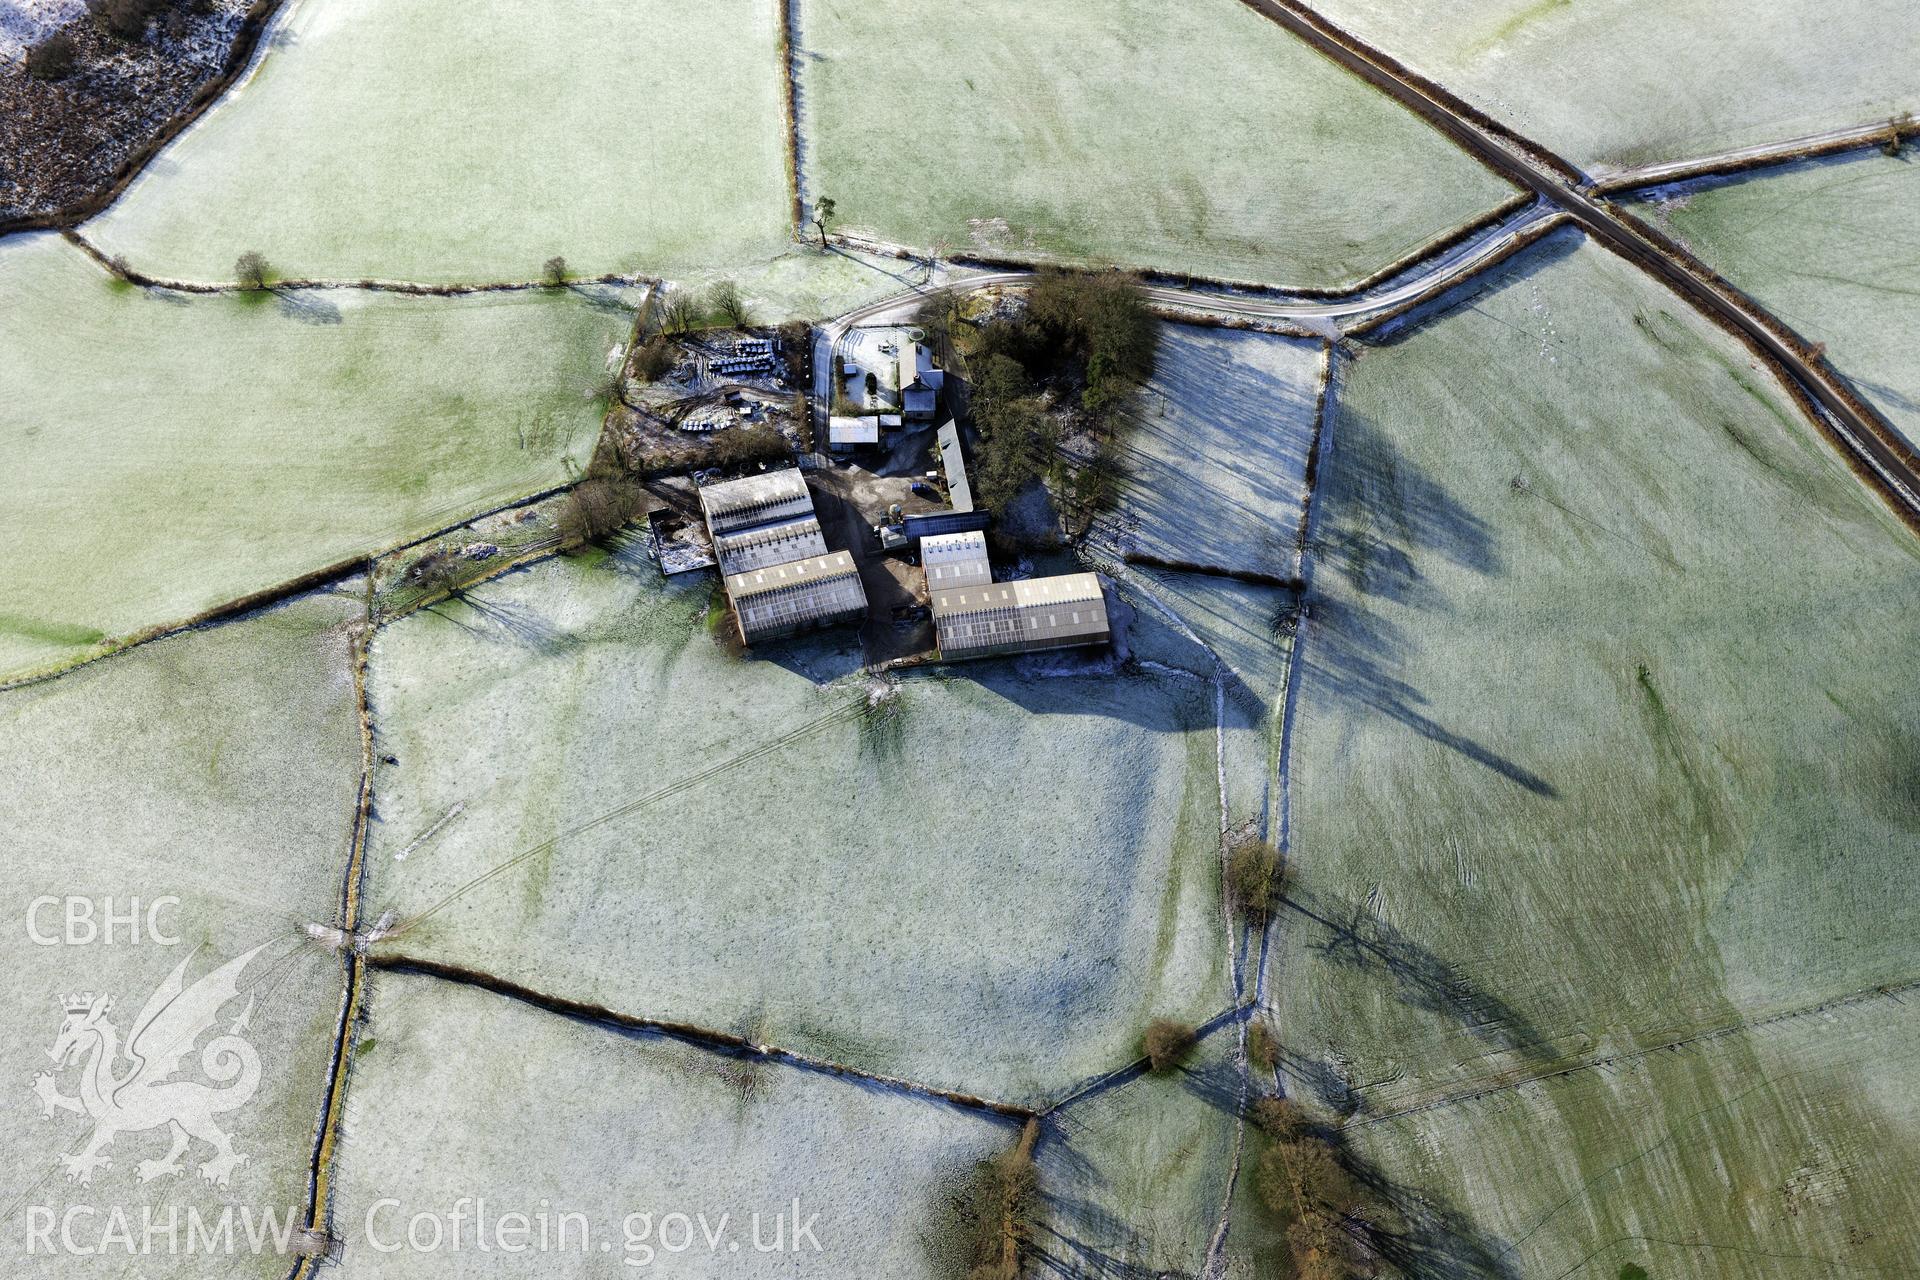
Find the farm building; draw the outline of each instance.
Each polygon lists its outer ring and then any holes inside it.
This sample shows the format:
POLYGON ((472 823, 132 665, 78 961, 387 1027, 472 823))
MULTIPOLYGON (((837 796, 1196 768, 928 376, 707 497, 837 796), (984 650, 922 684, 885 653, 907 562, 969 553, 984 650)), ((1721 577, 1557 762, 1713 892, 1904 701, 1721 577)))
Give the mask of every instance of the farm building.
POLYGON ((1108 642, 1110 633, 1104 594, 1097 575, 1087 572, 1007 583, 993 583, 929 590, 941 658, 950 660, 1039 651, 1108 642))
POLYGON ((871 414, 857 415, 833 414, 829 420, 829 447, 832 452, 843 453, 877 445, 881 438, 882 418, 871 414))
POLYGON ((972 512, 974 506, 957 424, 951 419, 936 431, 938 453, 947 482, 950 508, 955 512, 972 512))
POLYGON ((782 636, 811 627, 858 621, 866 614, 867 601, 851 554, 845 550, 726 576, 726 589, 735 611, 744 643, 782 636))
POLYGON ((814 519, 812 497, 798 469, 788 468, 706 486, 700 490, 701 503, 710 531, 716 536, 739 529, 799 518, 814 519))
POLYGON ((985 537, 981 531, 967 531, 923 537, 920 543, 922 562, 930 592, 991 583, 992 578, 985 537))
POLYGON ((700 494, 718 564, 743 642, 749 645, 811 627, 858 620, 866 611, 866 598, 849 552, 828 552, 805 480, 798 470, 789 468, 702 487, 700 494))
POLYGON ((935 366, 931 354, 919 341, 901 343, 897 375, 902 415, 907 422, 931 422, 935 416, 937 395, 944 382, 944 373, 935 366))

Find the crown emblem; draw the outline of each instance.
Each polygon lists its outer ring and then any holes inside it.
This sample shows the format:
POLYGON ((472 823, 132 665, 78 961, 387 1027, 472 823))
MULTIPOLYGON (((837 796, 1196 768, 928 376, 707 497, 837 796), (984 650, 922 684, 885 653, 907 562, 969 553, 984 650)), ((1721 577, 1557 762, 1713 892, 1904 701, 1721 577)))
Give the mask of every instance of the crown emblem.
POLYGON ((92 1006, 94 999, 94 994, 89 992, 66 995, 62 1000, 62 1006, 64 1011, 69 1014, 82 1014, 88 1012, 92 1006))

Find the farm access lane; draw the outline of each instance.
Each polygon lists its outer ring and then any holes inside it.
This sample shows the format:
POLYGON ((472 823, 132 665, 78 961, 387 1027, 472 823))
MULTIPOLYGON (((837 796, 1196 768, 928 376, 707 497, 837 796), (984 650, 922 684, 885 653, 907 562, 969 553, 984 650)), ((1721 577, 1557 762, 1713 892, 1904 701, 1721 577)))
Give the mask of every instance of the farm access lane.
MULTIPOLYGON (((1282 293, 1253 293, 1215 285, 1146 285, 1143 290, 1151 304, 1176 318, 1276 326, 1332 340, 1442 292, 1519 250, 1564 220, 1565 213, 1547 201, 1535 200, 1511 216, 1420 262, 1375 287, 1333 300, 1292 298, 1282 293)), ((833 355, 846 354, 848 335, 856 327, 907 323, 927 296, 940 292, 969 293, 1030 283, 1035 270, 1026 268, 973 274, 905 291, 863 305, 822 324, 816 334, 814 362, 815 404, 828 404, 833 355)))
POLYGON ((1605 246, 1652 275, 1785 369, 1799 389, 1818 403, 1807 405, 1902 517, 1920 528, 1920 454, 1889 424, 1850 391, 1842 378, 1791 329, 1676 243, 1597 196, 1578 169, 1548 149, 1484 115, 1440 85, 1424 79, 1387 54, 1332 23, 1301 0, 1241 0, 1245 4, 1419 114, 1493 170, 1558 208, 1605 246))

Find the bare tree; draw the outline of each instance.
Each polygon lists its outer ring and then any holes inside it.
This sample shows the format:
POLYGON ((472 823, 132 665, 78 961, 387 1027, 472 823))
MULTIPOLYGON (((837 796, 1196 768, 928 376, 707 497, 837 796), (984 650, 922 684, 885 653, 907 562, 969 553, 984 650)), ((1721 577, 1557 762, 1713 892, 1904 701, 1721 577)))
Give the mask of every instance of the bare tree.
POLYGON ((751 321, 749 309, 735 282, 730 279, 723 279, 716 282, 708 289, 707 306, 709 313, 723 316, 734 328, 746 329, 751 321))
POLYGON ((257 251, 249 250, 239 256, 235 264, 235 274, 243 288, 254 291, 265 290, 268 286, 269 266, 263 255, 257 251))
POLYGON ((545 282, 549 287, 558 288, 565 285, 569 273, 568 264, 563 256, 555 255, 544 262, 543 273, 545 282))
POLYGON ((834 217, 836 206, 835 201, 830 198, 821 198, 815 202, 813 221, 819 233, 823 250, 828 247, 826 225, 834 217))
POLYGON ((77 46, 72 37, 64 32, 56 32, 26 51, 25 68, 28 75, 41 80, 56 81, 64 79, 74 71, 77 63, 77 46))
POLYGON ((696 327, 699 317, 691 295, 683 290, 672 293, 667 299, 662 314, 662 330, 673 335, 685 334, 696 327))
POLYGON ((558 513, 558 523, 563 545, 571 547, 597 541, 617 529, 631 518, 645 511, 645 493, 638 486, 627 481, 606 477, 591 477, 582 481, 567 494, 558 513))

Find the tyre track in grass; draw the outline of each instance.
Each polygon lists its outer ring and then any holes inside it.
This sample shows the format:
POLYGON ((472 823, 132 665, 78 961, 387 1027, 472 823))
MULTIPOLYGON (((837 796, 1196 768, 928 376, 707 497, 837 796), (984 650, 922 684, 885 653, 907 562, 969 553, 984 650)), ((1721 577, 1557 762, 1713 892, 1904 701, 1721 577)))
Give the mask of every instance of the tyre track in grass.
POLYGON ((1867 988, 1757 1018, 1741 1019, 1657 1044, 1612 1054, 1591 1057, 1554 1069, 1521 1073, 1500 1077, 1471 1088, 1454 1091, 1375 1114, 1360 1113, 1343 1124, 1345 1129, 1362 1129, 1443 1108, 1474 1102, 1537 1084, 1549 1083, 1589 1072, 1633 1063, 1660 1053, 1681 1052, 1693 1046, 1795 1020, 1854 1009, 1880 998, 1904 1005, 1903 997, 1920 991, 1920 977, 1867 988))

